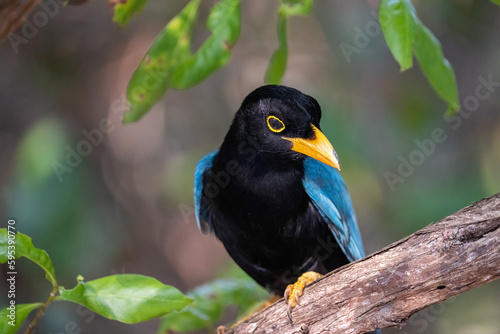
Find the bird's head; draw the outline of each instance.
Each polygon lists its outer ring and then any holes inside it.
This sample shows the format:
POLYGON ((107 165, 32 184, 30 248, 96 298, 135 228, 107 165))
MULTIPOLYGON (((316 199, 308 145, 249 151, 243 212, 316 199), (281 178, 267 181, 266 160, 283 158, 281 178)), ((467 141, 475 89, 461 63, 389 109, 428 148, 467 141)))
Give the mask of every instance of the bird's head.
POLYGON ((320 130, 321 109, 317 101, 312 97, 292 88, 278 85, 267 85, 258 88, 249 94, 244 100, 234 119, 230 132, 226 140, 243 142, 247 141, 260 152, 272 153, 281 159, 291 158, 295 160, 307 156, 311 157, 340 170, 340 164, 336 153, 331 144, 320 130))

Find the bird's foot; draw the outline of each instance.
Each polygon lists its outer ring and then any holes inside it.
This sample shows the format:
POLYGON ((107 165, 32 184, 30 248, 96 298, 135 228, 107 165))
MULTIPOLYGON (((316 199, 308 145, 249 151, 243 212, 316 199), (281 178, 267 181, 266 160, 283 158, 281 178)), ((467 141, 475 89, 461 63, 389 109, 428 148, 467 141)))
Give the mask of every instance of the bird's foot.
POLYGON ((300 297, 302 294, 305 287, 323 276, 323 275, 313 271, 309 271, 304 273, 298 278, 296 283, 288 285, 285 291, 284 296, 288 306, 287 309, 287 313, 290 320, 292 323, 291 311, 296 305, 300 305, 300 297))

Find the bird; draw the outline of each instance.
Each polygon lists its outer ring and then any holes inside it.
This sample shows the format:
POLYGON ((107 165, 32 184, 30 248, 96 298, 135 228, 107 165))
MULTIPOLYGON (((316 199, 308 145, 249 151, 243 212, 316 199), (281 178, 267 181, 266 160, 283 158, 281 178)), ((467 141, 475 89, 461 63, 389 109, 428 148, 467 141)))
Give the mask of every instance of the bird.
POLYGON ((245 97, 232 122, 220 148, 204 156, 196 166, 194 181, 194 199, 196 220, 200 231, 205 234, 213 233, 220 240, 231 257, 256 282, 276 295, 286 296, 288 316, 292 322, 291 310, 299 304, 304 288, 328 272, 365 256, 360 232, 349 193, 339 172, 341 168, 338 156, 331 143, 321 131, 320 122, 322 111, 316 99, 296 89, 282 85, 266 85, 255 89, 245 97))

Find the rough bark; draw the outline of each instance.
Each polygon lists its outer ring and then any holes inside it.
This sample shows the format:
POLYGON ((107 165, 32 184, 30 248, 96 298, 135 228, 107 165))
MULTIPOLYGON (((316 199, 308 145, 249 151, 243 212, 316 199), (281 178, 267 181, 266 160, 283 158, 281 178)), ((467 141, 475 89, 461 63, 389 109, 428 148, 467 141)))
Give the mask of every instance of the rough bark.
POLYGON ((379 328, 404 325, 405 321, 414 313, 426 307, 492 281, 500 277, 500 193, 462 209, 458 212, 424 228, 409 236, 365 258, 335 270, 306 288, 301 299, 301 304, 293 310, 293 325, 286 315, 286 307, 283 299, 256 314, 227 333, 313 333, 337 333, 350 334, 363 333, 379 328))

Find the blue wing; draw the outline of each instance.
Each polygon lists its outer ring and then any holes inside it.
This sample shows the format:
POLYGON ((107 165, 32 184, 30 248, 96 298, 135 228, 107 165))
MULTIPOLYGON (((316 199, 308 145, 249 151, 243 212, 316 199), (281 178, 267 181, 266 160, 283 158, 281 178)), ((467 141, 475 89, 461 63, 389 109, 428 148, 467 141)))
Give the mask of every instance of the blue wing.
POLYGON ((305 173, 303 181, 304 188, 315 206, 323 217, 328 223, 331 231, 349 261, 354 261, 363 258, 365 255, 359 230, 349 194, 342 178, 336 169, 309 157, 304 160, 304 167, 305 173))
POLYGON ((194 197, 195 211, 198 227, 203 234, 207 234, 209 232, 208 219, 208 208, 204 204, 202 199, 203 183, 203 176, 204 172, 212 167, 214 157, 218 154, 218 150, 208 154, 202 158, 196 167, 194 181, 194 197))

